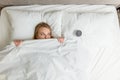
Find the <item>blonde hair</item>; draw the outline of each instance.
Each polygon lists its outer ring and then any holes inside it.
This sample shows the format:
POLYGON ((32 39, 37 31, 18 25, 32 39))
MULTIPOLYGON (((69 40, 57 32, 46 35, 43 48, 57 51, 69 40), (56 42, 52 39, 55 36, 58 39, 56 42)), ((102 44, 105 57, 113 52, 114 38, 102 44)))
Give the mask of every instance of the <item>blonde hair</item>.
MULTIPOLYGON (((52 31, 50 25, 48 25, 48 24, 44 22, 40 22, 40 23, 36 25, 34 33, 33 39, 37 39, 38 31, 40 28, 48 28, 49 29, 51 33, 50 34, 52 35, 52 31)), ((53 36, 51 36, 51 37, 52 37, 53 36)))

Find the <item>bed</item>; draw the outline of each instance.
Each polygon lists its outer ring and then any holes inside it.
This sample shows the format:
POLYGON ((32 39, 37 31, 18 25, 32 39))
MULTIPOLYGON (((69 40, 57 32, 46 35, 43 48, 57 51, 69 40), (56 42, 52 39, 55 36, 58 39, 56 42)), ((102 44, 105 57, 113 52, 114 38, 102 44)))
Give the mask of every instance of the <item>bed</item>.
POLYGON ((34 5, 16 6, 6 7, 2 9, 0 19, 0 46, 1 47, 0 54, 0 80, 120 80, 120 54, 120 36, 119 23, 117 14, 115 6, 111 5, 88 5, 90 4, 76 5, 73 4, 69 5, 62 5, 56 4, 58 5, 34 5), (46 22, 50 24, 52 29, 52 34, 56 37, 64 36, 65 40, 63 43, 59 43, 56 39, 34 40, 32 39, 34 32, 35 25, 40 22, 46 22), (20 46, 16 47, 12 40, 25 40, 20 46), (76 35, 76 31, 81 31, 81 36, 76 35))

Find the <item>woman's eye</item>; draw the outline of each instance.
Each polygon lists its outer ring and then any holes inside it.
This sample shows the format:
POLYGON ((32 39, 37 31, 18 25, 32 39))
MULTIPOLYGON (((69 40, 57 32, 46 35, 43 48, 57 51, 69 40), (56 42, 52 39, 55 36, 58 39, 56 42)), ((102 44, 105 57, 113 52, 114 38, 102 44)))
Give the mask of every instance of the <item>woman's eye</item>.
POLYGON ((47 35, 52 35, 50 33, 47 35))
POLYGON ((45 35, 42 33, 40 33, 40 35, 45 35))

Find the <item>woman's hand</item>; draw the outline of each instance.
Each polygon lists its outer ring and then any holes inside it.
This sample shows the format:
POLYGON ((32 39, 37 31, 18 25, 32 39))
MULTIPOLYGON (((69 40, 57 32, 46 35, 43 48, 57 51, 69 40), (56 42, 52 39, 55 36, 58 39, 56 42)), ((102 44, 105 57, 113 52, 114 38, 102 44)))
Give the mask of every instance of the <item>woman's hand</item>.
POLYGON ((64 37, 61 37, 57 38, 60 43, 63 43, 64 41, 64 37))
POLYGON ((14 44, 17 46, 19 46, 22 42, 22 40, 14 40, 14 44))

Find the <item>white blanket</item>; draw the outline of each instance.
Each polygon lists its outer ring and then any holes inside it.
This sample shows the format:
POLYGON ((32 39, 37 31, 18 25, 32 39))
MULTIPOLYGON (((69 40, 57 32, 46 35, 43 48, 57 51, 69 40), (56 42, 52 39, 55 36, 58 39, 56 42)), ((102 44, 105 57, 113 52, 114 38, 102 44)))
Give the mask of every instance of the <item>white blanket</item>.
MULTIPOLYGON (((25 41, 18 47, 16 47, 12 42, 12 44, 7 46, 5 49, 0 52, 0 79, 5 80, 88 80, 86 79, 82 79, 85 75, 84 68, 84 70, 80 70, 79 61, 79 56, 77 48, 77 41, 75 40, 67 40, 63 43, 59 43, 57 39, 48 39, 44 40, 33 40, 25 41), (84 73, 84 76, 83 75, 84 73)), ((86 66, 81 65, 84 67, 86 66)))
POLYGON ((59 43, 57 39, 47 39, 45 40, 31 40, 25 41, 18 47, 16 47, 13 43, 13 42, 2 50, 1 52, 0 50, 0 80, 119 80, 120 78, 119 73, 120 75, 120 68, 119 70, 120 64, 120 56, 119 51, 120 53, 120 48, 119 46, 101 47, 89 47, 89 48, 83 44, 82 44, 80 40, 65 40, 65 42, 61 44, 62 43, 59 43))

